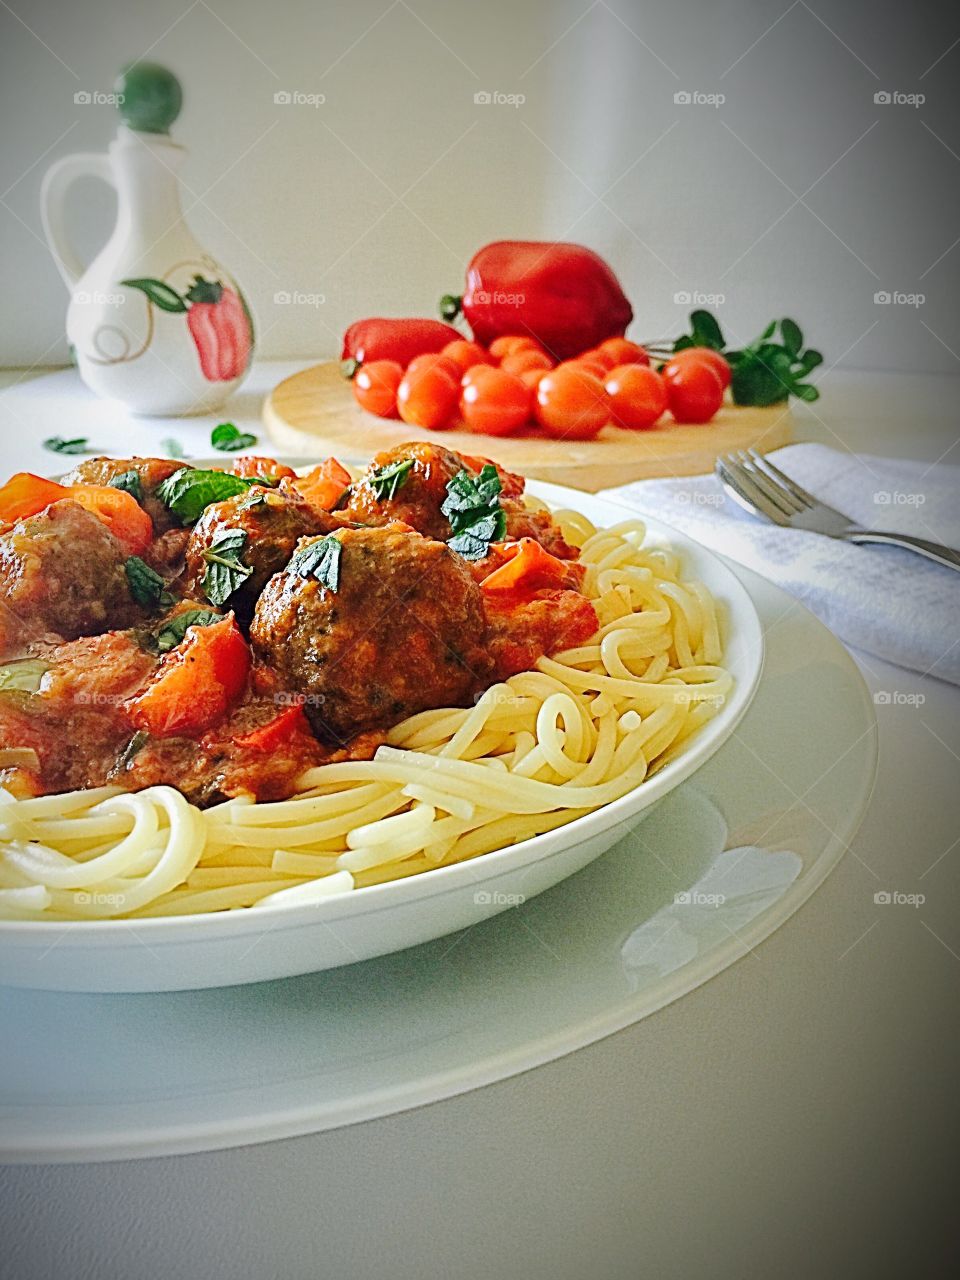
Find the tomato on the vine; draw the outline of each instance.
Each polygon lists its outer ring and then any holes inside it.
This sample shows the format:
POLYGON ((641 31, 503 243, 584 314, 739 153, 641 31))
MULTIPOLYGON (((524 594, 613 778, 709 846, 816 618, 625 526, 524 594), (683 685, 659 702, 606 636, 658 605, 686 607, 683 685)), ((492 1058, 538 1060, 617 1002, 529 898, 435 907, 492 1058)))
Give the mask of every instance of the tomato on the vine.
POLYGON ((357 402, 363 409, 380 417, 388 418, 397 416, 397 391, 404 373, 401 363, 391 360, 378 360, 360 366, 352 381, 354 396, 357 402))
POLYGON ((668 362, 661 371, 667 387, 669 409, 678 423, 698 424, 707 422, 717 413, 723 401, 723 388, 718 373, 704 361, 688 359, 668 362))
POLYGON ((664 379, 651 367, 638 363, 626 363, 615 367, 608 373, 605 383, 612 420, 618 425, 627 429, 637 430, 652 427, 666 410, 668 402, 668 391, 664 379))
POLYGON ((490 367, 483 372, 476 371, 475 375, 462 391, 460 406, 463 419, 472 430, 498 436, 509 435, 525 424, 531 416, 532 392, 519 376, 503 369, 490 367))
POLYGON ((586 439, 595 437, 609 419, 610 411, 602 381, 579 362, 569 362, 547 372, 539 381, 536 394, 535 411, 537 420, 547 433, 559 437, 586 439))
POLYGON ((414 360, 406 371, 397 391, 397 405, 400 418, 408 424, 441 431, 450 427, 455 416, 460 389, 458 378, 443 364, 437 363, 413 369, 414 360))

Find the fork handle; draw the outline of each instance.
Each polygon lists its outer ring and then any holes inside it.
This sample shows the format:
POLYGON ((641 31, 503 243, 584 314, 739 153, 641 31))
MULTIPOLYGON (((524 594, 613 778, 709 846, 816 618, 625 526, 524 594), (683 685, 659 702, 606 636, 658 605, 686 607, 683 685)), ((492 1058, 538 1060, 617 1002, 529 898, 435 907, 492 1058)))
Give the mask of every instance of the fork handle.
POLYGON ((904 534, 881 531, 851 530, 844 535, 846 540, 859 544, 864 543, 875 543, 899 546, 916 552, 923 556, 952 569, 960 570, 960 551, 926 539, 904 534))

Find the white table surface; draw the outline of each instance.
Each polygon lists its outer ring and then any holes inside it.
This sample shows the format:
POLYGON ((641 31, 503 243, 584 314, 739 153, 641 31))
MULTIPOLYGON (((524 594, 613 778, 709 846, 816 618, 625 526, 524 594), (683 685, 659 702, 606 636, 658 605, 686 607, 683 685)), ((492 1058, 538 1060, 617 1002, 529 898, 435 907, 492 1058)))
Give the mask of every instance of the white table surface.
MULTIPOLYGON (((957 1245, 951 1167, 955 1146, 960 970, 960 689, 855 654, 871 688, 925 696, 880 706, 881 756, 877 787, 865 822, 840 867, 801 912, 746 959, 672 1006, 603 1042, 519 1077, 430 1107, 316 1136, 212 1154, 92 1166, 6 1169, 0 1175, 0 1274, 26 1278, 197 1277, 424 1277, 491 1278, 779 1277, 940 1275, 957 1245), (926 895, 920 908, 874 905, 880 889, 926 895)), ((86 435, 107 453, 150 452, 158 438, 174 434, 194 456, 204 453, 211 424, 224 418, 256 430, 262 392, 300 364, 261 365, 223 415, 173 424, 131 419, 87 395, 72 372, 0 374, 1 470, 51 470, 58 460, 40 445, 47 435, 86 435)), ((872 453, 957 461, 959 378, 833 372, 815 412, 798 410, 798 436, 872 453)))

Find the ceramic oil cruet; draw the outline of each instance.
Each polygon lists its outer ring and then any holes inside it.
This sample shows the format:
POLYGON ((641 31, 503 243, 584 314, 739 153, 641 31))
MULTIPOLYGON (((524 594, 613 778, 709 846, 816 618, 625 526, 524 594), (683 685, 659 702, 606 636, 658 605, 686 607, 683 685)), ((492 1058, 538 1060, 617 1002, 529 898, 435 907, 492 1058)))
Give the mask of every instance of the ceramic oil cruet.
POLYGON ((43 225, 53 256, 72 295, 67 314, 67 334, 83 381, 98 395, 121 402, 135 414, 178 415, 210 412, 220 406, 243 380, 253 353, 253 324, 245 300, 234 278, 196 242, 182 215, 178 172, 187 152, 169 137, 169 128, 180 112, 182 97, 179 81, 168 70, 154 64, 137 62, 120 75, 116 88, 121 124, 107 154, 78 154, 61 159, 46 173, 41 194, 43 225), (98 176, 117 190, 117 219, 110 240, 86 269, 72 250, 66 231, 65 192, 78 177, 98 176))

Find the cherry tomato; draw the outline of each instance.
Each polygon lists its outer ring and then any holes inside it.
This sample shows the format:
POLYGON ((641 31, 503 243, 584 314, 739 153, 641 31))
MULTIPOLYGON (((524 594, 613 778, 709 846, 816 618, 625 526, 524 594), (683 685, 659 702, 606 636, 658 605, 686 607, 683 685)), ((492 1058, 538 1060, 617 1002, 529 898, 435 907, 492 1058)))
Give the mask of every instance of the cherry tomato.
POLYGON ((463 374, 461 380, 461 387, 465 389, 468 386, 474 381, 485 374, 488 370, 497 366, 486 363, 478 363, 468 368, 463 374))
POLYGON ((399 362, 391 360, 380 360, 361 365, 352 379, 353 393, 358 404, 368 412, 384 418, 392 418, 397 416, 397 390, 404 374, 403 369, 399 362))
POLYGON ((612 419, 617 425, 631 430, 643 429, 653 426, 667 408, 668 394, 664 379, 653 369, 640 363, 626 363, 615 367, 608 373, 605 383, 612 419))
POLYGON ((585 370, 603 382, 608 371, 608 367, 600 361, 585 355, 564 363, 574 365, 585 370))
POLYGON ((644 347, 622 337, 614 337, 606 340, 599 345, 597 351, 609 356, 613 362, 612 367, 620 365, 633 363, 645 365, 650 365, 650 358, 644 347))
POLYGON ((460 405, 463 418, 472 430, 499 436, 510 435, 530 419, 532 407, 532 393, 519 376, 499 368, 488 368, 485 373, 477 374, 463 390, 460 405))
POLYGON ((663 368, 662 375, 667 385, 669 409, 678 423, 705 423, 715 415, 723 402, 723 388, 719 376, 710 365, 702 361, 682 360, 675 362, 671 361, 663 368))
POLYGON ((405 375, 416 375, 425 370, 438 366, 455 378, 460 378, 460 368, 454 360, 439 353, 425 353, 413 358, 406 367, 405 375))
POLYGON ((722 387, 726 389, 731 383, 732 375, 731 367, 722 354, 710 348, 702 347, 693 347, 683 349, 672 356, 668 364, 673 365, 679 362, 696 361, 709 365, 720 377, 722 387))
POLYGON ((439 353, 456 364, 461 374, 465 373, 469 368, 478 364, 487 364, 491 363, 488 353, 480 344, 465 339, 449 342, 439 353))
POLYGON ((490 355, 499 361, 506 356, 523 349, 542 350, 541 346, 532 336, 518 335, 506 335, 495 338, 489 348, 490 355))
POLYGON ((544 374, 538 385, 536 396, 535 411, 537 419, 547 433, 559 437, 578 439, 594 438, 609 419, 610 411, 602 381, 579 362, 568 362, 544 374))
POLYGON ((452 424, 456 411, 460 388, 458 379, 446 365, 438 362, 412 370, 413 361, 399 384, 397 395, 397 404, 399 415, 403 421, 409 424, 436 430, 448 429, 452 424))
POLYGON ((554 361, 544 352, 538 349, 524 348, 506 355, 500 362, 500 367, 513 374, 519 374, 531 369, 545 370, 554 367, 554 361))

